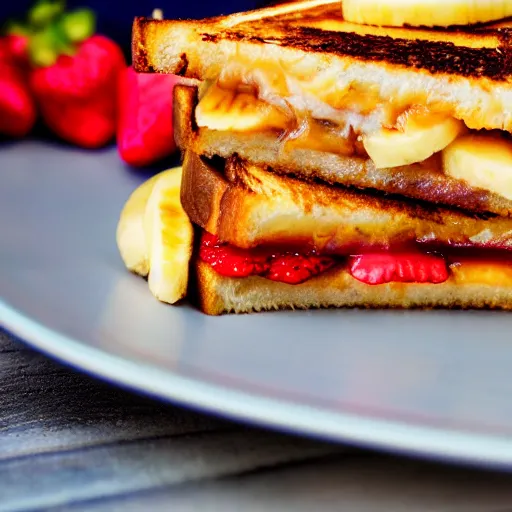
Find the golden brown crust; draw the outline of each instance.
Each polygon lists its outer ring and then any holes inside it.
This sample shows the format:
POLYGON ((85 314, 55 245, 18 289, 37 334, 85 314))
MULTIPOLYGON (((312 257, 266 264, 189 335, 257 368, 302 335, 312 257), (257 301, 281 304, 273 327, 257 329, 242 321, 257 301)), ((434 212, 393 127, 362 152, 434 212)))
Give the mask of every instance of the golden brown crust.
POLYGON ((203 128, 198 129, 194 124, 197 95, 197 88, 180 85, 174 89, 174 117, 175 136, 179 147, 208 157, 219 156, 227 159, 233 154, 237 154, 252 163, 264 166, 270 166, 273 170, 282 174, 294 175, 304 179, 319 179, 331 184, 338 184, 364 189, 375 189, 388 194, 399 195, 431 203, 456 207, 474 212, 489 212, 504 216, 512 216, 512 202, 495 193, 469 186, 466 182, 446 176, 440 170, 441 163, 434 157, 423 163, 390 169, 377 169, 370 159, 349 157, 305 149, 294 148, 286 151, 281 151, 277 135, 272 133, 237 133, 216 131, 203 128))
POLYGON ((183 165, 182 205, 192 221, 206 230, 239 247, 249 248, 264 244, 305 245, 341 254, 367 247, 379 248, 398 247, 417 242, 440 246, 477 247, 512 250, 512 219, 501 217, 483 218, 458 211, 386 198, 316 183, 310 183, 277 174, 259 167, 235 161, 227 170, 217 170, 197 155, 187 151, 183 165))
POLYGON ((399 308, 403 309, 420 308, 497 309, 512 310, 512 286, 508 283, 497 282, 493 284, 475 282, 471 283, 459 283, 454 276, 443 284, 415 284, 393 283, 375 286, 367 285, 356 280, 343 268, 335 268, 300 285, 289 285, 272 281, 259 277, 252 277, 239 279, 224 277, 218 274, 206 263, 198 261, 196 267, 199 306, 203 312, 209 315, 219 315, 227 313, 248 313, 268 310, 326 308, 399 308))
POLYGON ((218 219, 221 215, 221 205, 229 191, 229 185, 220 174, 210 171, 207 166, 198 165, 198 157, 190 152, 184 154, 183 165, 184 172, 183 172, 181 188, 181 202, 185 209, 190 219, 197 225, 213 233, 216 233, 218 219))
MULTIPOLYGON (((362 31, 356 26, 342 20, 340 5, 331 3, 301 12, 272 16, 272 10, 260 10, 268 14, 245 23, 243 14, 205 19, 200 21, 154 20, 137 17, 134 26, 134 64, 139 71, 151 71, 151 63, 145 50, 147 41, 154 37, 153 31, 172 30, 177 23, 188 24, 195 28, 199 39, 216 44, 222 41, 246 42, 261 45, 269 42, 284 47, 290 47, 306 53, 318 52, 374 62, 380 62, 426 70, 430 73, 444 73, 476 78, 486 77, 495 80, 506 80, 512 72, 510 46, 512 31, 508 28, 495 29, 486 27, 472 28, 463 27, 431 31, 424 29, 381 29, 371 26, 362 31), (332 27, 331 31, 323 27, 332 27)), ((167 71, 186 75, 186 66, 167 71)))

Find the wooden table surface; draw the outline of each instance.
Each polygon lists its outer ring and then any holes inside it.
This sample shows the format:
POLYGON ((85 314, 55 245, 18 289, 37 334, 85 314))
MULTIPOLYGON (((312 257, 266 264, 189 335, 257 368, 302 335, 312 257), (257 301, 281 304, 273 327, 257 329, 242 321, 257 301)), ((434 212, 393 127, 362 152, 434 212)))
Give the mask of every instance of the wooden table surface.
POLYGON ((501 512, 512 511, 512 475, 405 459, 265 431, 202 415, 122 390, 79 373, 37 353, 21 342, 0 331, 0 511, 68 510, 101 511, 234 510, 253 511, 284 510, 302 511, 327 510, 366 512, 392 511, 501 512))

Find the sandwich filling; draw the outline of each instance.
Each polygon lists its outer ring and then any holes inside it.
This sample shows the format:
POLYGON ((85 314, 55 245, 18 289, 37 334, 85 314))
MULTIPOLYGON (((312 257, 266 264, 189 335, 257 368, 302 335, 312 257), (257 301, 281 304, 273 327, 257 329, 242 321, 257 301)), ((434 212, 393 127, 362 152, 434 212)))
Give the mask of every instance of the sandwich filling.
POLYGON ((293 249, 269 248, 242 249, 221 241, 215 236, 203 230, 200 243, 199 258, 224 277, 241 278, 256 276, 291 285, 298 285, 336 268, 343 268, 355 279, 369 285, 380 285, 391 283, 441 284, 449 280, 462 284, 473 284, 494 286, 498 284, 512 284, 512 262, 499 254, 458 253, 449 251, 445 254, 412 250, 398 252, 390 251, 368 252, 343 256, 323 255, 313 250, 298 251, 293 249))
MULTIPOLYGON (((291 77, 281 69, 270 69, 263 66, 234 63, 225 70, 217 80, 204 82, 199 90, 199 100, 195 108, 195 125, 199 128, 228 133, 271 133, 279 141, 282 152, 297 148, 371 160, 377 169, 392 169, 428 162, 430 168, 435 164, 437 173, 465 182, 471 187, 491 192, 512 201, 512 141, 509 134, 501 130, 488 131, 471 128, 451 112, 441 111, 421 98, 400 97, 392 102, 383 101, 377 92, 352 86, 340 94, 335 76, 291 77)), ((418 233, 412 245, 400 248, 400 237, 411 240, 415 237, 404 228, 395 241, 391 233, 394 220, 389 219, 385 207, 379 214, 385 243, 379 248, 377 226, 372 227, 370 236, 364 230, 365 220, 361 209, 354 233, 350 234, 349 226, 340 225, 328 243, 296 249, 286 244, 276 249, 265 245, 242 248, 224 241, 204 230, 198 256, 222 276, 237 278, 256 276, 292 285, 303 283, 334 268, 344 268, 353 278, 371 286, 395 282, 440 284, 449 280, 494 285, 502 280, 512 278, 512 265, 503 249, 508 249, 512 226, 503 218, 503 235, 497 235, 499 217, 489 223, 482 218, 477 229, 464 244, 456 240, 461 234, 450 235, 451 226, 435 218, 418 221, 420 231, 432 223, 432 237, 418 233), (453 252, 453 247, 466 246, 479 249, 470 256, 453 252), (501 249, 497 257, 487 258, 486 249, 501 249), (443 229, 448 233, 441 247, 432 246, 442 237, 443 229), (365 247, 365 238, 371 243, 365 247)), ((274 217, 267 212, 262 231, 279 239, 293 238, 293 230, 300 232, 307 220, 300 213, 288 232, 282 232, 280 215, 274 217)), ((243 184, 250 190, 266 195, 268 191, 259 190, 259 183, 269 184, 270 178, 252 174, 257 181, 243 184)), ((297 184, 289 189, 301 196, 297 184)), ((284 209, 281 196, 279 208, 284 209)), ((462 219, 460 229, 468 220, 462 219)), ((310 230, 317 232, 313 223, 310 230)))
POLYGON ((399 104, 384 103, 372 92, 354 87, 337 97, 331 94, 313 94, 302 86, 296 91, 289 80, 285 86, 276 84, 283 80, 280 75, 263 74, 238 82, 231 76, 224 76, 213 82, 205 82, 200 91, 200 99, 195 111, 195 121, 198 127, 224 132, 247 133, 272 133, 281 143, 282 151, 298 148, 372 160, 377 169, 392 169, 425 162, 430 159, 430 168, 435 161, 439 173, 462 181, 472 187, 497 194, 512 201, 512 142, 507 132, 496 130, 492 132, 472 129, 449 113, 438 111, 435 107, 402 99, 399 104))
POLYGON ((217 236, 203 231, 199 253, 201 260, 207 263, 218 273, 226 277, 240 277, 260 276, 271 280, 288 284, 299 284, 319 275, 336 266, 345 265, 352 276, 362 282, 374 285, 392 282, 441 283, 448 279, 448 269, 446 259, 435 255, 410 252, 404 253, 371 253, 343 258, 339 257, 319 254, 314 250, 302 251, 261 248, 251 250, 243 249, 221 242, 217 236))

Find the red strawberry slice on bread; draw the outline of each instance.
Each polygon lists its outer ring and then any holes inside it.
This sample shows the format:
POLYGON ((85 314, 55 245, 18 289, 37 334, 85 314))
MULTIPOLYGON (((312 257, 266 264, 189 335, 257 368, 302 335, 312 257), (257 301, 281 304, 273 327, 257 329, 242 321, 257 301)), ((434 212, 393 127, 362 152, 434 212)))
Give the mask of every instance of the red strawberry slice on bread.
POLYGON ((348 265, 350 274, 356 279, 366 284, 377 285, 393 282, 414 283, 442 283, 448 279, 448 271, 447 264, 444 258, 437 256, 412 252, 406 253, 371 253, 349 257, 348 265))

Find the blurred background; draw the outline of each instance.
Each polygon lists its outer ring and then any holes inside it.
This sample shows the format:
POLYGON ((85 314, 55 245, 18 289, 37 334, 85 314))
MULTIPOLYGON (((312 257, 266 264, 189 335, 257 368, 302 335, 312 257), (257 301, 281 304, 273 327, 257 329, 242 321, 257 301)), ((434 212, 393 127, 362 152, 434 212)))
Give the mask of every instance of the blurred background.
POLYGON ((155 9, 162 10, 164 17, 176 19, 190 18, 195 19, 253 9, 276 2, 272 0, 222 0, 218 1, 132 0, 19 0, 12 2, 0 1, 0 143, 34 137, 69 144, 82 149, 98 149, 116 142, 120 158, 128 165, 142 167, 165 161, 167 157, 177 157, 172 124, 172 93, 177 77, 138 75, 131 68, 131 40, 133 19, 138 16, 150 17, 155 9))
MULTIPOLYGON (((121 45, 126 52, 129 48, 131 33, 131 24, 135 16, 149 16, 156 7, 163 10, 165 17, 180 18, 199 18, 221 14, 227 14, 242 10, 248 10, 272 2, 261 0, 220 0, 216 1, 206 0, 185 1, 167 0, 67 0, 68 8, 81 7, 89 7, 97 13, 98 31, 112 37, 121 45)), ((14 2, 0 1, 0 21, 23 14, 33 4, 33 0, 19 0, 14 2)))

